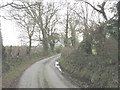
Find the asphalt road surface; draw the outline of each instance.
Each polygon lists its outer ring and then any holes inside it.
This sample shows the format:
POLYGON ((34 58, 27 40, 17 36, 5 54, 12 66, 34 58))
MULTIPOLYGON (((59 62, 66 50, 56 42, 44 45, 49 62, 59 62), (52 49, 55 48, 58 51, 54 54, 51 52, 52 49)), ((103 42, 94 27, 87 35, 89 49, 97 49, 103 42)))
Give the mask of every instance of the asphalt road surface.
POLYGON ((76 88, 76 86, 72 85, 72 83, 63 76, 62 75, 60 71, 55 67, 55 62, 59 57, 60 59, 60 54, 54 56, 47 58, 46 58, 37 62, 32 65, 27 69, 25 71, 21 77, 19 82, 18 84, 18 88, 76 88))

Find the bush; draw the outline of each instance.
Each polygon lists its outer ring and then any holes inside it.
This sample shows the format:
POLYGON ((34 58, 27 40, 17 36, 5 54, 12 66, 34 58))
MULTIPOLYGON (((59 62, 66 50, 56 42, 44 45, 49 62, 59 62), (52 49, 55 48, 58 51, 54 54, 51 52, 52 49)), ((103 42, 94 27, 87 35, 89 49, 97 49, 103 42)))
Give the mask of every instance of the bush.
POLYGON ((103 56, 93 55, 85 55, 77 53, 78 54, 72 54, 74 55, 70 56, 67 58, 62 57, 60 60, 60 65, 62 70, 68 74, 66 75, 68 75, 75 79, 76 80, 78 85, 82 86, 80 87, 86 88, 87 86, 91 88, 91 87, 98 88, 108 88, 113 87, 113 88, 118 86, 118 71, 117 67, 118 62, 116 60, 112 60, 116 62, 112 63, 110 63, 110 58, 105 57, 103 60, 103 56), (80 83, 85 83, 85 85, 80 85, 80 83))
POLYGON ((73 56, 71 55, 75 53, 75 49, 72 47, 64 47, 63 49, 62 47, 61 54, 62 57, 67 57, 71 56, 73 56))
POLYGON ((59 47, 56 47, 55 51, 58 53, 60 53, 62 48, 62 46, 57 46, 59 47))
POLYGON ((2 64, 2 73, 5 73, 10 70, 10 68, 9 64, 3 61, 2 64))

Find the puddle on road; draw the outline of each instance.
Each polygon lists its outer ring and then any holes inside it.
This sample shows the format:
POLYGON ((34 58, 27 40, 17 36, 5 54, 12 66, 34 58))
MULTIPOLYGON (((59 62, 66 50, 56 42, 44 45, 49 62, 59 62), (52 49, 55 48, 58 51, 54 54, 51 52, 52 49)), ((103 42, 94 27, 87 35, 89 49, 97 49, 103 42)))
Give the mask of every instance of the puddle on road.
POLYGON ((55 61, 55 67, 61 72, 62 72, 61 67, 60 69, 59 62, 57 61, 55 61))

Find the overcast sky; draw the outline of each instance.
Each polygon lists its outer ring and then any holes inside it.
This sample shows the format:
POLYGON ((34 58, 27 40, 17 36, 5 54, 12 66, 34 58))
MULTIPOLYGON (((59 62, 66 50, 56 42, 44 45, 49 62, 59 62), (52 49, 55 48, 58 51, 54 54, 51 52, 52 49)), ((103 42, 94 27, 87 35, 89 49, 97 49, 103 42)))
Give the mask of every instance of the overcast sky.
MULTIPOLYGON (((16 45, 14 46, 19 45, 20 45, 20 39, 18 38, 20 33, 17 27, 17 26, 14 21, 6 20, 0 17, 1 24, 1 28, 3 40, 3 45, 6 45, 4 46, 9 45, 9 46, 12 45, 16 45)), ((6 2, 10 2, 14 0, 0 0, 0 4, 5 4, 6 2)), ((69 2, 73 2, 75 0, 68 0, 69 2)), ((91 2, 94 1, 92 0, 87 0, 91 2)), ((58 1, 57 2, 59 1, 57 0, 52 0, 52 1, 58 1)), ((98 0, 93 0, 96 1, 97 3, 98 0)), ((60 2, 63 0, 59 0, 60 2)), ((100 0, 101 2, 104 0, 100 0)), ((2 14, 1 10, 0 13, 2 14)), ((51 1, 49 0, 46 1, 51 1)))
MULTIPOLYGON (((16 45, 20 45, 20 39, 18 38, 20 34, 19 30, 18 30, 17 26, 14 21, 8 20, 5 19, 0 17, 1 25, 1 29, 3 40, 3 45, 7 46, 8 44, 8 46, 13 45, 18 46, 16 45)), ((0 0, 0 4, 2 5, 6 5, 4 4, 14 1, 12 0, 0 0)), ((4 14, 1 10, 0 12, 3 16, 4 14)), ((50 0, 45 0, 48 1, 52 1, 50 0)), ((52 0, 55 1, 59 1, 57 0, 52 0)), ((33 0, 28 0, 31 1, 33 0)), ((70 0, 73 1, 75 0, 70 0)), ((40 1, 42 0, 38 0, 40 1)))

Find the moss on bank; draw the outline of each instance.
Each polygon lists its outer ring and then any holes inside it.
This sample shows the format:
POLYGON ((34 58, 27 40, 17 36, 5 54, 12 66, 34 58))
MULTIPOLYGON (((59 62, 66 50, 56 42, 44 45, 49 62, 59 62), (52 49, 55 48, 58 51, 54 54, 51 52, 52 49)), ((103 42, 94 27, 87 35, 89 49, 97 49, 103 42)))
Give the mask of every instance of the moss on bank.
POLYGON ((115 60, 110 60, 110 58, 105 58, 103 61, 103 57, 91 55, 92 56, 86 56, 80 55, 78 56, 74 55, 76 56, 64 57, 63 59, 63 57, 59 60, 61 68, 66 74, 67 72, 67 75, 72 77, 77 83, 79 87, 86 88, 86 87, 93 88, 117 88, 118 86, 118 63, 117 59, 115 60))

